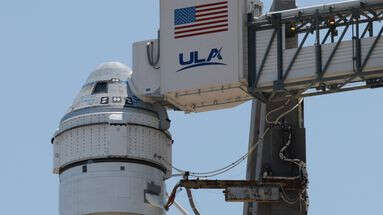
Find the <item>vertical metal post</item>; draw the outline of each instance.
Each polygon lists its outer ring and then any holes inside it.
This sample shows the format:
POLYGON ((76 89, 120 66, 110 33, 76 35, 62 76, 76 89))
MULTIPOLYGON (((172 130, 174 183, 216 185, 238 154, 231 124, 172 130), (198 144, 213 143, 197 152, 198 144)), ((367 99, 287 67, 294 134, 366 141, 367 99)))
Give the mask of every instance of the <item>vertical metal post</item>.
POLYGON ((321 23, 319 11, 317 11, 315 15, 315 28, 316 37, 315 50, 316 72, 319 78, 321 76, 322 72, 322 53, 320 35, 320 21, 321 23))
POLYGON ((370 22, 369 25, 369 31, 368 29, 369 33, 369 36, 372 37, 374 36, 374 29, 373 31, 374 27, 373 22, 370 22))
MULTIPOLYGON (((261 134, 264 133, 266 124, 265 120, 266 112, 266 104, 258 100, 253 100, 252 103, 251 119, 251 123, 249 135, 249 149, 253 147, 258 141, 261 134)), ((249 155, 247 162, 246 180, 254 180, 261 181, 262 155, 262 144, 257 146, 256 151, 249 155)), ((255 215, 257 210, 257 203, 250 202, 248 203, 244 203, 244 207, 243 214, 246 215, 255 215)))
POLYGON ((284 74, 283 61, 283 49, 284 49, 283 45, 284 41, 283 36, 283 27, 281 21, 281 14, 274 14, 272 18, 273 25, 276 31, 277 39, 277 81, 274 82, 274 89, 280 91, 278 90, 283 91, 284 87, 284 82, 283 78, 284 74))
POLYGON ((355 35, 353 35, 353 39, 355 43, 355 47, 356 51, 354 58, 354 59, 356 62, 357 73, 359 73, 361 72, 362 60, 361 45, 360 30, 360 26, 359 21, 360 17, 360 13, 359 9, 354 9, 353 14, 353 21, 355 29, 355 35))
MULTIPOLYGON (((278 155, 281 148, 286 142, 286 137, 283 129, 272 129, 265 138, 262 144, 259 144, 255 153, 251 154, 248 159, 247 179, 250 180, 264 181, 263 176, 266 174, 277 177, 294 177, 299 173, 296 167, 281 160, 278 155)), ((306 162, 306 150, 305 137, 303 105, 283 118, 283 121, 291 125, 294 131, 293 138, 288 155, 306 162)), ((283 201, 276 203, 245 203, 244 208, 244 215, 306 215, 307 213, 304 205, 301 205, 299 201, 294 204, 289 204, 283 201)), ((266 114, 275 109, 283 105, 285 101, 276 102, 265 104, 254 100, 252 108, 252 113, 250 139, 249 148, 257 142, 259 137, 269 125, 266 122, 266 114)), ((296 100, 291 102, 291 105, 283 110, 269 115, 269 119, 274 119, 282 113, 295 105, 298 101, 296 100)), ((291 190, 285 192, 290 199, 294 199, 299 195, 299 191, 291 190)))
MULTIPOLYGON (((288 177, 292 175, 294 171, 279 159, 279 157, 274 155, 277 147, 285 141, 283 131, 274 130, 266 136, 262 144, 259 144, 256 151, 249 155, 247 165, 247 180, 253 180, 262 181, 263 175, 265 171, 272 170, 274 176, 283 176, 288 177)), ((266 114, 272 110, 282 105, 287 101, 271 102, 266 104, 259 101, 253 101, 252 106, 251 122, 249 142, 249 149, 258 141, 259 136, 263 134, 268 125, 266 122, 266 114)), ((302 211, 299 204, 290 205, 284 202, 276 203, 257 203, 245 203, 243 214, 246 215, 278 215, 282 214, 287 215, 302 215, 307 213, 303 210, 302 211)), ((288 123, 295 129, 301 131, 293 135, 295 136, 292 144, 293 150, 299 155, 302 160, 305 160, 305 151, 304 124, 303 102, 302 105, 297 109, 284 117, 284 122, 288 123), (301 141, 294 141, 299 139, 301 141)), ((272 8, 272 11, 295 8, 295 0, 274 0, 272 8)), ((293 98, 290 103, 290 107, 287 107, 283 110, 287 110, 297 104, 298 100, 293 98)), ((270 119, 274 119, 284 111, 280 111, 269 115, 270 119)), ((287 191, 287 195, 292 196, 296 196, 295 191, 287 191)), ((278 72, 283 63, 282 58, 281 57, 278 67, 278 72)), ((296 42, 295 47, 299 46, 296 42)), ((279 47, 283 49, 283 46, 279 47)), ((281 45, 283 41, 279 44, 281 45)))
POLYGON ((281 15, 279 14, 277 14, 273 16, 274 21, 274 25, 277 30, 277 63, 278 77, 278 81, 282 81, 283 77, 283 36, 281 20, 281 15))
POLYGON ((249 86, 248 86, 251 93, 253 93, 254 87, 255 89, 255 82, 257 74, 256 73, 256 43, 255 45, 256 38, 256 34, 254 25, 252 25, 253 21, 254 21, 254 17, 253 13, 248 13, 247 17, 248 29, 248 33, 247 31, 248 37, 248 82, 249 86))

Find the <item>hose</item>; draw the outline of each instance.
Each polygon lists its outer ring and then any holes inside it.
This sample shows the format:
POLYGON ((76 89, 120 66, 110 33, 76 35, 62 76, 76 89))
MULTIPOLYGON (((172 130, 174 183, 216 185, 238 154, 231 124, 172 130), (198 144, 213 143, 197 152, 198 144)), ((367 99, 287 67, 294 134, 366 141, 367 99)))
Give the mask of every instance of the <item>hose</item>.
POLYGON ((192 194, 191 190, 188 188, 186 188, 187 195, 189 200, 190 205, 195 215, 200 215, 200 214, 195 205, 192 194))
POLYGON ((157 57, 154 61, 154 42, 152 41, 147 43, 147 58, 149 63, 153 68, 158 69, 161 67, 157 67, 158 62, 159 64, 160 56, 160 34, 158 31, 158 44, 157 53, 157 57))

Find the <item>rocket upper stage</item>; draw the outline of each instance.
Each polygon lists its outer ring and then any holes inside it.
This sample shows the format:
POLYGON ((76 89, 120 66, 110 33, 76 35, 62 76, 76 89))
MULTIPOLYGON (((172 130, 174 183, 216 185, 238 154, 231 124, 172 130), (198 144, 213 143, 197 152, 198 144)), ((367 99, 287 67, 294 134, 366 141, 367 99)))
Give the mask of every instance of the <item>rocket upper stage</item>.
POLYGON ((159 105, 146 103, 136 97, 131 82, 132 71, 124 64, 114 62, 103 64, 92 72, 65 116, 61 119, 59 127, 52 140, 54 151, 54 173, 60 174, 60 215, 107 214, 113 213, 124 214, 163 214, 164 179, 171 174, 171 150, 173 141, 169 132, 170 121, 165 108, 159 105))

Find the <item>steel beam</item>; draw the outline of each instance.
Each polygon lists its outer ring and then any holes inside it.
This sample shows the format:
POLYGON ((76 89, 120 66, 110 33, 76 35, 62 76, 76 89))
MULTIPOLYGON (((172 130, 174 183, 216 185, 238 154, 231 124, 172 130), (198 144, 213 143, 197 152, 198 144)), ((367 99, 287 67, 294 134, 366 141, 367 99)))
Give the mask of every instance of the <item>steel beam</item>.
MULTIPOLYGON (((248 31, 248 63, 248 76, 249 90, 252 94, 254 90, 255 89, 256 75, 256 34, 255 27, 253 26, 249 26, 248 31)), ((252 23, 254 19, 253 13, 249 13, 247 16, 247 21, 248 23, 252 23)))
MULTIPOLYGON (((281 149, 281 144, 285 143, 286 137, 283 130, 273 129, 271 133, 265 137, 264 141, 259 144, 255 153, 250 154, 248 158, 246 179, 261 182, 265 182, 268 175, 275 179, 280 178, 284 180, 287 178, 292 178, 298 174, 296 168, 285 162, 281 161, 278 154, 281 149)), ((299 201, 289 204, 284 201, 272 202, 249 202, 244 204, 243 214, 246 215, 302 215, 307 214, 307 211, 303 210, 299 201)), ((260 101, 253 101, 252 108, 249 144, 250 149, 258 142, 259 138, 264 132, 269 125, 266 121, 266 117, 267 113, 286 104, 286 100, 283 101, 264 103, 260 101)), ((292 126, 295 130, 292 141, 291 147, 289 152, 289 156, 293 156, 305 161, 306 157, 304 129, 303 104, 298 108, 285 116, 282 120, 292 126)), ((295 8, 295 0, 274 0, 271 9, 273 11, 295 8)), ((281 110, 269 115, 270 119, 274 119, 282 113, 288 110, 297 104, 298 99, 291 99, 290 103, 281 110)), ((284 191, 287 198, 296 198, 301 191, 293 190, 284 191)), ((277 70, 281 80, 286 78, 295 60, 293 60, 285 73, 281 75, 280 68, 277 70)), ((296 42, 295 47, 299 46, 296 42)))
POLYGON ((279 202, 281 199, 280 187, 276 186, 265 186, 261 187, 248 187, 244 188, 232 187, 227 188, 224 192, 225 194, 225 200, 228 202, 255 202, 253 201, 262 202, 279 202))

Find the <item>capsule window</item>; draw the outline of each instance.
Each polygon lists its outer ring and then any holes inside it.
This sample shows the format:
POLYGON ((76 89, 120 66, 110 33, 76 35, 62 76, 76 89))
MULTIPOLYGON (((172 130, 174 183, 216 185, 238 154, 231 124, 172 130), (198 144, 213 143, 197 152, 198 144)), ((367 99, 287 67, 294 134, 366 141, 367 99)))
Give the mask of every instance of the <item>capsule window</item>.
POLYGON ((108 93, 108 83, 106 82, 100 82, 96 83, 96 84, 93 90, 92 94, 97 94, 108 93))

